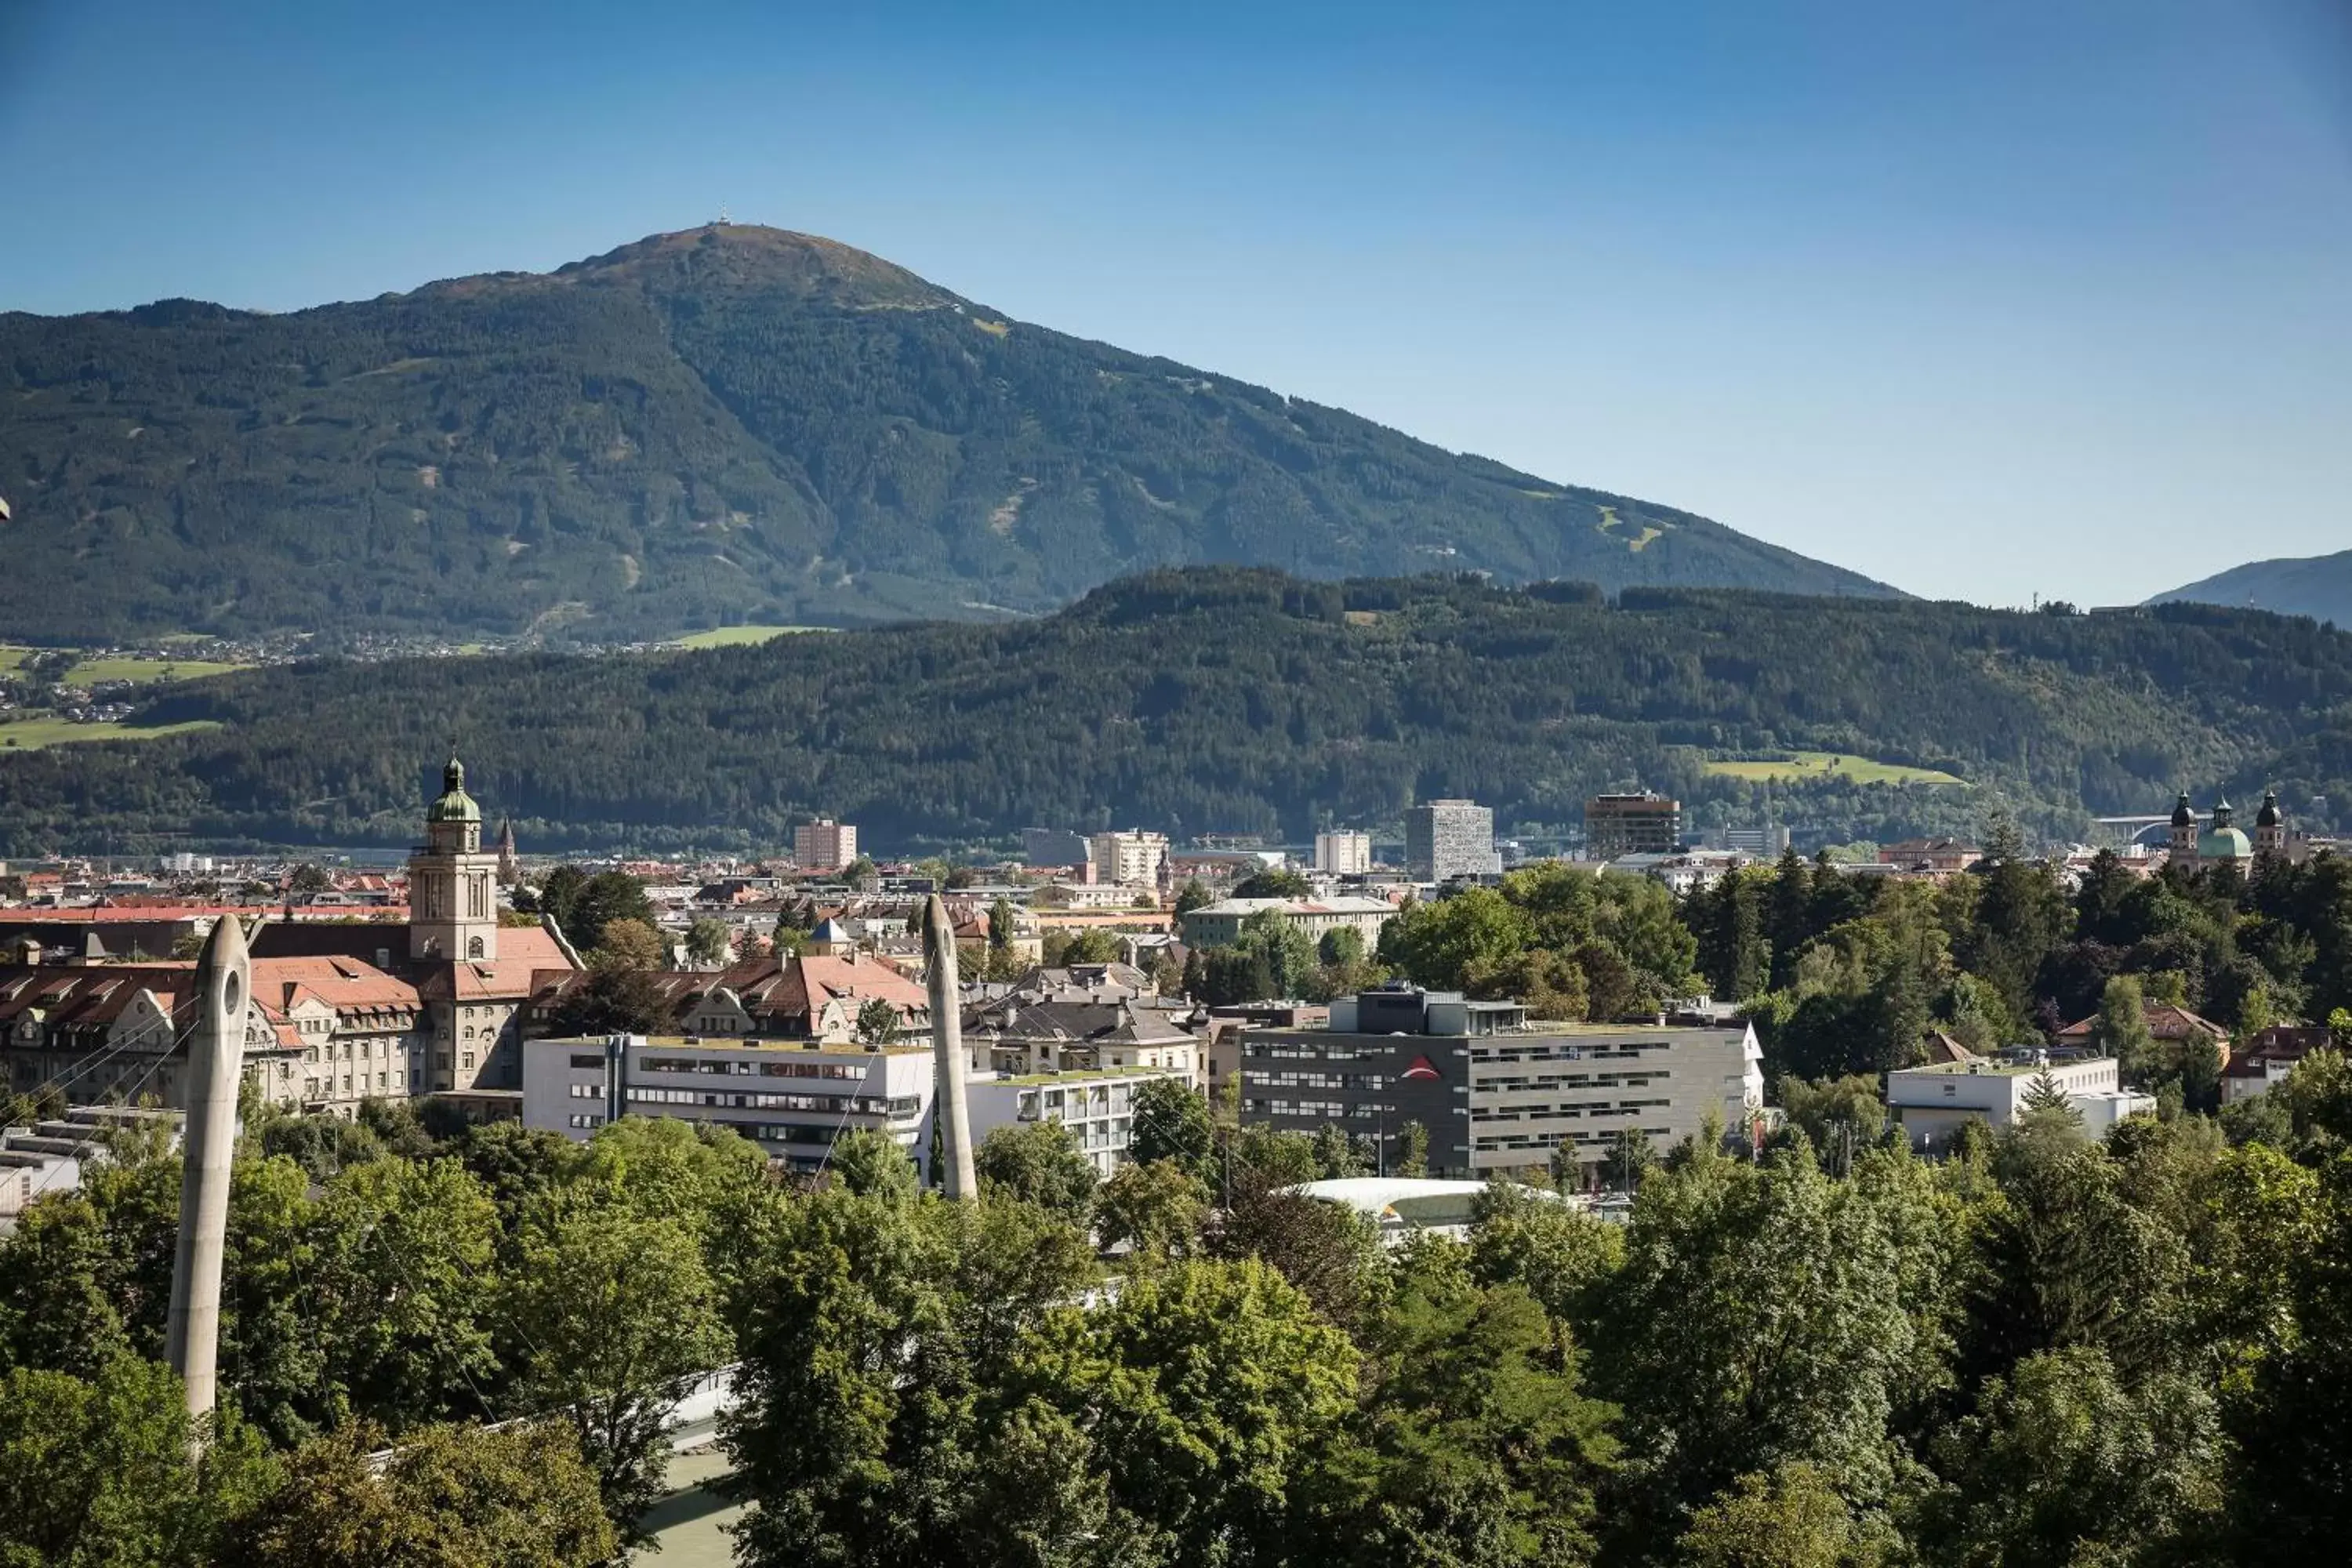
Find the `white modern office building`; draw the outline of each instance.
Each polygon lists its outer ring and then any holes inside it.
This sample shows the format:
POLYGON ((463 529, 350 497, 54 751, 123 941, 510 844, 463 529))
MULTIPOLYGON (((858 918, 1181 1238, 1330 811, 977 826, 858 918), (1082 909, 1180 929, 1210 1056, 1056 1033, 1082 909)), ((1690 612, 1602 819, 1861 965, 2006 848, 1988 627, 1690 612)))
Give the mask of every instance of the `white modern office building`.
POLYGON ((524 1041, 522 1109, 524 1124, 584 1142, 599 1127, 624 1115, 662 1115, 730 1128, 798 1171, 821 1169, 835 1139, 855 1127, 882 1131, 902 1144, 927 1175, 934 1077, 929 1042, 875 1047, 807 1040, 620 1035, 605 1037, 524 1041))
POLYGON ((1905 1128, 1916 1151, 1942 1152, 1961 1122, 1977 1120, 1998 1131, 2015 1121, 2033 1084, 2044 1072, 2083 1118, 2084 1132, 2096 1139, 2129 1115, 2156 1109, 2153 1098, 2121 1089, 2116 1060, 2103 1056, 2049 1061, 2032 1053, 2016 1052, 2001 1058, 1980 1058, 1899 1069, 1888 1073, 1886 1100, 1889 1115, 1905 1128))
POLYGON ((1625 1132, 1637 1131, 1661 1156, 1685 1138, 1703 1135, 1711 1119, 1726 1132, 1740 1134, 1764 1108, 1762 1053, 1752 1025, 1690 1016, 1661 1023, 1612 1024, 1536 1022, 1468 1041, 1473 1171, 1482 1173, 1549 1163, 1561 1150, 1590 1175, 1625 1132))
MULTIPOLYGON (((522 1114, 525 1124, 585 1142, 600 1127, 623 1115, 666 1116, 732 1129, 798 1172, 822 1169, 835 1140, 855 1127, 884 1132, 905 1148, 928 1182, 936 1078, 932 1047, 928 1038, 877 1047, 809 1040, 625 1036, 596 1038, 530 1040, 523 1043, 522 1114)), ((999 1127, 1058 1121, 1105 1176, 1127 1160, 1134 1096, 1144 1083, 1162 1076, 1193 1086, 1197 1047, 1192 1037, 1139 1038, 1126 1030, 1097 1039, 1070 1041, 1066 1051, 1033 1037, 1017 1047, 982 1036, 967 1041, 972 1061, 965 1092, 974 1146, 999 1127)))
POLYGON ((1254 917, 1272 910, 1286 925, 1300 930, 1318 942, 1329 931, 1350 928, 1359 933, 1368 952, 1377 947, 1382 929, 1397 914, 1397 908, 1384 900, 1359 897, 1337 897, 1320 900, 1289 900, 1267 898, 1226 899, 1187 912, 1181 919, 1181 936, 1187 947, 1206 948, 1231 945, 1239 941, 1244 925, 1254 917))

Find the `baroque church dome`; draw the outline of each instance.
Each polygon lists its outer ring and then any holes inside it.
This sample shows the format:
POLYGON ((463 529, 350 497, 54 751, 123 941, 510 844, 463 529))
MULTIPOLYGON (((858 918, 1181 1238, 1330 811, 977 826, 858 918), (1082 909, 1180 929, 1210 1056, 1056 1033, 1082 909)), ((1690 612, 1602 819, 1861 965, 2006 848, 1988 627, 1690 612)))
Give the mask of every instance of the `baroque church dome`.
POLYGON ((428 807, 426 819, 429 823, 457 822, 478 823, 481 819, 480 807, 464 789, 464 768, 462 763, 453 754, 444 770, 444 794, 428 807))

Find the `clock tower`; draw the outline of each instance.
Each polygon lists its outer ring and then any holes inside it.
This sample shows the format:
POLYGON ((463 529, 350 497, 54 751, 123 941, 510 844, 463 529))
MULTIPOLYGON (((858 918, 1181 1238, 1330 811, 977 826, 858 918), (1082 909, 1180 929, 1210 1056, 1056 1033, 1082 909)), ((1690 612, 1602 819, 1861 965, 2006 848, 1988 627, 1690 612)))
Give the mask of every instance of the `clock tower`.
POLYGON ((409 861, 410 956, 413 960, 488 961, 496 959, 499 917, 495 888, 499 861, 496 852, 484 852, 479 805, 464 791, 464 766, 454 753, 444 771, 444 792, 427 809, 425 843, 413 848, 409 861))

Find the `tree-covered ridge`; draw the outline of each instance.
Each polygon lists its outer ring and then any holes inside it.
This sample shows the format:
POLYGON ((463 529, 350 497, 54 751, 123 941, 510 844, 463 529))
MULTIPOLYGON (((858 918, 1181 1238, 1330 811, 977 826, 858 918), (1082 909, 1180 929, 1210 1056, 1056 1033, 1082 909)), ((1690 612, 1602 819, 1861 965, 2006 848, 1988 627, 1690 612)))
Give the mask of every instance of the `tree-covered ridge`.
POLYGON ((72 845, 121 849, 174 836, 280 842, 407 843, 432 765, 455 731, 487 799, 534 845, 775 844, 819 811, 855 821, 880 846, 1002 838, 1034 823, 1309 834, 1324 823, 1388 825, 1412 800, 1465 795, 1494 805, 1503 828, 1577 823, 1590 791, 1641 784, 1676 792, 1698 815, 1761 819, 1765 786, 1706 773, 1706 756, 1814 747, 1945 769, 1972 787, 1771 786, 1774 816, 1842 839, 1977 829, 1996 795, 2039 833, 2083 835, 2091 813, 2163 812, 2179 787, 2256 797, 2270 784, 2306 826, 2313 797, 2352 807, 2352 637, 2307 622, 2184 605, 2126 616, 2024 615, 1956 605, 1630 589, 1613 605, 1576 584, 1509 591, 1458 580, 1304 583, 1268 572, 1199 568, 1127 580, 1035 624, 913 626, 687 653, 584 658, 551 656, 279 667, 175 689, 148 717, 223 721, 217 731, 0 758, 0 854, 72 845))
POLYGON ((172 631, 572 632, 605 642, 736 622, 830 625, 1048 609, 1121 574, 1163 564, 1230 561, 1328 577, 1377 571, 1475 568, 1518 580, 1555 577, 1870 595, 1886 588, 1685 512, 1536 478, 1421 443, 1349 414, 1003 318, 867 254, 810 237, 744 226, 656 237, 545 276, 505 272, 275 317, 184 300, 65 319, 0 313, 0 489, 13 503, 0 626, 15 637, 76 642, 172 631))

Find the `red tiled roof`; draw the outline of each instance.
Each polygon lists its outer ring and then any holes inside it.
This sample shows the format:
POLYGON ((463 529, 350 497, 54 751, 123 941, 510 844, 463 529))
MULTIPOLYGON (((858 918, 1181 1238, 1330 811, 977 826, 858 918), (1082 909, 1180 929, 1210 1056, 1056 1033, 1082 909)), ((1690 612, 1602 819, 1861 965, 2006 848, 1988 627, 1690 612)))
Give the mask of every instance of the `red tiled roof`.
MULTIPOLYGON (((76 966, 0 966, 0 1030, 11 1030, 28 1010, 40 1012, 45 1034, 102 1036, 141 994, 152 994, 176 1031, 192 1026, 198 994, 193 963, 76 966)), ((255 1003, 275 1029, 283 1022, 284 1013, 257 990, 255 1003)))
POLYGON ((299 994, 310 994, 337 1010, 392 1007, 415 1009, 422 1005, 416 984, 354 959, 332 956, 257 959, 251 963, 256 994, 266 997, 281 994, 289 1008, 299 994))
POLYGON ((254 906, 229 906, 152 904, 131 906, 87 906, 47 909, 17 908, 0 910, 0 923, 31 924, 85 923, 94 924, 211 918, 231 913, 247 916, 268 911, 254 906))
MULTIPOLYGON (((829 1000, 863 1001, 881 996, 907 1015, 928 1010, 928 991, 889 964, 872 956, 801 955, 782 959, 764 954, 742 961, 720 972, 660 972, 649 976, 662 991, 676 1018, 684 1018, 689 1002, 723 988, 734 993, 761 1030, 785 1034, 805 1028, 812 1013, 829 1000)), ((543 969, 530 977, 530 998, 534 1009, 552 1006, 586 980, 584 973, 543 969)))
POLYGON ((2300 1062, 2310 1051, 2330 1046, 2333 1031, 2323 1026, 2274 1026, 2257 1032, 2242 1052, 2226 1065, 2224 1076, 2264 1078, 2271 1064, 2293 1064, 2300 1062))
MULTIPOLYGON (((2152 1035, 2158 1039, 2178 1040, 2201 1033, 2212 1040, 2226 1041, 2230 1032, 2221 1026, 2173 1004, 2149 1003, 2144 1006, 2144 1017, 2152 1035)), ((2095 1037, 2101 1020, 2095 1015, 2065 1026, 2059 1032, 2062 1039, 2084 1040, 2095 1037)))

